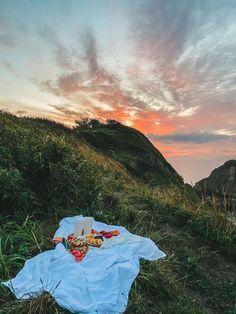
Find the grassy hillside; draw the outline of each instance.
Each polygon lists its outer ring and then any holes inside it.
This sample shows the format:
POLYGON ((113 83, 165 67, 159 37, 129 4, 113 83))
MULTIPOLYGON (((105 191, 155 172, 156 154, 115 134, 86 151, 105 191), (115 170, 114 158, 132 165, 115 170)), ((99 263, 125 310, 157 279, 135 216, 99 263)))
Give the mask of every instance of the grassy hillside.
POLYGON ((209 176, 209 177, 203 179, 199 181, 195 184, 194 188, 196 192, 199 196, 210 204, 216 207, 230 217, 236 217, 236 160, 228 160, 222 165, 213 170, 209 176))
POLYGON ((75 128, 76 134, 80 139, 84 139, 95 148, 109 157, 121 163, 129 173, 140 179, 153 185, 160 185, 172 183, 183 185, 183 180, 163 156, 142 133, 135 129, 125 126, 114 120, 110 120, 106 123, 102 123, 95 119, 91 120, 83 119, 85 120, 78 121, 76 129, 75 128))
MULTIPOLYGON (((50 240, 58 225, 59 220, 64 216, 80 214, 91 215, 104 222, 123 225, 132 232, 152 238, 168 256, 164 261, 150 262, 141 261, 141 271, 132 288, 126 313, 235 313, 236 285, 236 267, 234 263, 236 233, 234 229, 221 213, 197 203, 186 186, 168 178, 168 185, 150 186, 145 183, 147 179, 131 175, 123 161, 108 157, 108 153, 96 151, 86 142, 87 137, 78 135, 78 129, 72 130, 54 122, 40 119, 18 118, 7 113, 0 113, 0 280, 6 280, 14 276, 22 267, 26 259, 52 247, 50 240)), ((56 305, 48 293, 36 299, 20 301, 15 299, 7 289, 0 285, 0 314, 21 313, 68 313, 56 305)), ((133 153, 129 150, 127 154, 130 162, 133 153)), ((89 130, 93 137, 101 135, 89 130)), ((110 145, 109 136, 106 140, 106 145, 110 145)), ((106 133, 111 133, 107 128, 106 133)), ((118 136, 112 137, 112 141, 118 136)))

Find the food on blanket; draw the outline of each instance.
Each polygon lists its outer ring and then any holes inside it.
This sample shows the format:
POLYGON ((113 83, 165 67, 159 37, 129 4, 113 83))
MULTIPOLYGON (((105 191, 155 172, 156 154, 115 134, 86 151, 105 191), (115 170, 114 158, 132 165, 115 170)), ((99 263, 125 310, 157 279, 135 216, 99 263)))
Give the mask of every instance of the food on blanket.
POLYGON ((104 234, 104 237, 109 239, 110 237, 111 239, 112 235, 110 232, 106 232, 108 233, 104 234))
POLYGON ((94 234, 101 234, 99 232, 93 229, 92 229, 91 233, 94 234))
POLYGON ((106 238, 110 238, 114 236, 117 236, 121 233, 117 230, 113 230, 115 231, 108 231, 110 232, 105 231, 101 231, 100 234, 101 234, 106 238))
POLYGON ((102 245, 103 240, 99 238, 97 239, 94 237, 89 236, 87 237, 86 238, 86 243, 89 245, 96 246, 98 247, 102 245))
POLYGON ((71 254, 74 256, 76 261, 81 261, 87 253, 89 248, 89 246, 99 247, 102 245, 103 241, 103 237, 108 239, 114 236, 117 236, 121 233, 117 230, 112 231, 106 232, 108 231, 103 231, 99 232, 93 229, 92 229, 91 233, 87 235, 86 235, 85 239, 83 238, 77 238, 73 233, 68 235, 67 239, 59 237, 55 237, 53 240, 54 243, 62 243, 69 252, 71 254))
POLYGON ((76 246, 72 243, 70 246, 70 248, 69 253, 73 255, 74 255, 76 261, 81 261, 84 257, 86 254, 88 250, 88 246, 83 240, 84 245, 82 246, 76 246))
POLYGON ((85 245, 85 241, 83 240, 78 239, 74 241, 73 240, 72 244, 77 247, 80 247, 85 245))
POLYGON ((57 244, 58 243, 62 243, 63 242, 63 238, 61 237, 56 237, 52 239, 53 242, 57 244))
POLYGON ((106 238, 111 238, 111 237, 120 235, 120 232, 118 230, 108 231, 110 232, 104 231, 105 230, 99 232, 93 229, 92 228, 91 234, 89 236, 93 237, 91 236, 94 235, 96 239, 96 235, 98 237, 100 237, 101 235, 106 238))
POLYGON ((66 240, 65 238, 66 244, 66 249, 68 249, 69 253, 73 255, 74 255, 75 259, 76 262, 83 260, 84 257, 87 253, 89 248, 88 245, 84 239, 81 239, 74 236, 74 234, 70 234, 70 236, 69 234, 66 240))
POLYGON ((69 235, 68 234, 67 240, 71 242, 77 239, 73 233, 69 235))
POLYGON ((91 239, 91 244, 94 246, 101 246, 103 241, 100 239, 93 239, 92 241, 91 239))
POLYGON ((74 255, 77 254, 78 251, 76 250, 71 250, 70 253, 74 255))
POLYGON ((111 231, 111 233, 113 236, 117 236, 121 234, 120 233, 118 230, 113 230, 115 231, 111 231))
POLYGON ((80 250, 79 248, 80 252, 81 252, 85 255, 87 253, 88 249, 86 246, 83 246, 80 250))
POLYGON ((75 261, 77 262, 82 260, 83 258, 83 256, 79 257, 80 256, 75 256, 75 261))
POLYGON ((101 235, 94 235, 95 240, 96 239, 100 239, 103 240, 103 236, 101 235))
POLYGON ((81 261, 84 257, 84 255, 81 251, 77 250, 73 250, 69 252, 74 255, 76 261, 81 261))
POLYGON ((77 253, 73 254, 77 257, 82 257, 83 255, 83 253, 78 250, 78 251, 75 252, 77 253))
POLYGON ((85 237, 88 238, 94 238, 94 234, 89 234, 85 237))

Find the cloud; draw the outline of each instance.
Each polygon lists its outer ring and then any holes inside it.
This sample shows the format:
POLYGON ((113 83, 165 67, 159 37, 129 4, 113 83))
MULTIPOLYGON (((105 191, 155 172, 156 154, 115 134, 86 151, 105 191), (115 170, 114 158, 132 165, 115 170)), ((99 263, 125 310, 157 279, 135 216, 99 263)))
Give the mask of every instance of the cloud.
POLYGON ((82 37, 82 41, 84 45, 85 55, 85 57, 88 63, 89 67, 89 71, 90 75, 94 75, 98 70, 99 72, 98 59, 97 48, 97 44, 95 40, 94 33, 93 35, 92 31, 87 29, 83 34, 82 37))
POLYGON ((191 116, 195 114, 199 107, 200 106, 194 106, 196 107, 191 107, 187 109, 184 109, 178 113, 178 116, 181 117, 187 117, 191 116))
POLYGON ((50 91, 56 95, 65 95, 72 94, 76 92, 80 89, 80 74, 77 72, 73 72, 68 74, 63 74, 58 77, 56 82, 53 88, 53 84, 49 81, 43 82, 43 85, 50 91))
POLYGON ((149 134, 148 136, 151 140, 169 143, 177 143, 175 142, 188 143, 200 144, 218 141, 222 141, 229 140, 236 141, 236 136, 234 135, 219 134, 213 133, 201 132, 203 133, 189 133, 183 134, 185 133, 180 133, 165 135, 159 135, 149 134))
POLYGON ((133 15, 135 20, 134 25, 135 28, 138 22, 140 26, 137 33, 138 39, 146 38, 146 43, 144 41, 142 52, 148 53, 150 57, 156 57, 153 53, 154 51, 158 51, 160 62, 165 60, 172 61, 179 52, 181 52, 185 44, 187 35, 192 23, 191 16, 196 1, 191 1, 191 3, 187 0, 183 0, 179 2, 172 0, 167 1, 163 0, 152 0, 143 2, 141 6, 136 8, 138 15, 133 15), (151 51, 146 51, 146 44, 151 48, 151 51))
POLYGON ((236 136, 236 128, 232 128, 228 129, 220 129, 215 131, 216 134, 223 135, 232 136, 236 136))
POLYGON ((134 89, 149 101, 150 107, 163 110, 174 116, 185 118, 195 114, 198 108, 202 106, 206 112, 212 111, 218 106, 222 112, 222 106, 229 117, 232 113, 231 106, 235 106, 236 92, 236 72, 234 68, 236 43, 236 26, 234 22, 236 11, 235 1, 208 1, 200 2, 196 0, 190 1, 185 0, 181 1, 150 0, 142 2, 134 7, 135 14, 131 12, 133 38, 136 51, 137 67, 136 74, 142 73, 142 80, 139 80, 139 85, 133 83, 134 89), (147 65, 144 74, 142 72, 143 65, 147 65))
POLYGON ((74 70, 78 65, 76 61, 77 59, 77 55, 78 53, 72 47, 68 47, 63 44, 59 39, 57 34, 52 28, 45 24, 39 28, 39 33, 40 37, 46 41, 52 49, 56 64, 63 70, 74 70))
MULTIPOLYGON (((98 54, 97 44, 93 33, 91 30, 87 30, 82 37, 83 49, 82 51, 84 66, 74 71, 70 69, 62 69, 61 73, 54 79, 50 79, 37 83, 40 86, 41 90, 45 90, 50 93, 64 99, 71 104, 69 115, 66 104, 59 108, 55 109, 68 118, 74 117, 77 113, 78 107, 80 111, 80 115, 99 116, 109 115, 116 119, 124 116, 125 123, 132 123, 131 120, 135 118, 135 114, 141 107, 144 111, 145 103, 141 100, 136 98, 127 90, 122 88, 121 83, 117 76, 111 73, 100 64, 98 54)), ((51 34, 50 37, 56 38, 51 34)), ((51 33, 47 32, 47 36, 51 33)), ((79 58, 77 62, 81 62, 79 58)))
MULTIPOLYGON (((216 39, 220 30, 218 23, 220 16, 226 15, 229 11, 228 4, 222 11, 220 5, 210 4, 199 6, 198 1, 194 0, 190 3, 186 0, 179 2, 172 0, 168 2, 161 0, 149 0, 135 5, 132 12, 130 34, 130 41, 135 49, 129 51, 133 54, 132 63, 127 62, 126 72, 121 74, 117 68, 112 71, 101 62, 103 58, 103 45, 98 46, 96 35, 91 26, 82 32, 76 45, 68 46, 61 42, 61 36, 50 27, 45 24, 40 30, 40 35, 51 47, 55 61, 59 68, 59 74, 39 83, 41 90, 45 90, 71 104, 75 111, 79 108, 83 111, 89 110, 95 114, 103 115, 116 112, 116 106, 120 115, 125 117, 125 123, 141 128, 142 132, 163 134, 173 132, 186 132, 197 133, 203 128, 209 133, 216 128, 216 121, 220 119, 219 128, 226 128, 226 124, 235 109, 236 89, 231 83, 235 74, 229 72, 227 59, 226 70, 221 61, 224 50, 231 56, 231 48, 227 46, 227 41, 223 40, 223 47, 216 39), (209 12, 216 12, 216 18, 208 14, 205 10, 209 12), (160 120, 160 125, 154 124, 156 118, 160 120), (210 48, 212 57, 208 57, 207 52, 210 48), (147 115, 151 121, 143 119, 147 115), (222 116, 222 106, 224 106, 224 112, 222 116), (222 76, 226 76, 223 83, 222 76)), ((235 31, 227 21, 225 28, 230 39, 235 31)))
POLYGON ((0 33, 0 46, 2 46, 4 48, 14 48, 16 44, 16 40, 14 36, 12 35, 14 34, 8 33, 0 33))
POLYGON ((56 110, 56 113, 62 114, 67 123, 69 122, 67 121, 73 122, 77 119, 82 118, 81 111, 77 110, 79 111, 74 110, 72 106, 68 104, 60 105, 55 105, 51 104, 50 106, 56 110))
POLYGON ((3 60, 0 60, 0 66, 8 70, 13 71, 14 71, 14 67, 13 66, 10 62, 5 59, 1 59, 3 60))

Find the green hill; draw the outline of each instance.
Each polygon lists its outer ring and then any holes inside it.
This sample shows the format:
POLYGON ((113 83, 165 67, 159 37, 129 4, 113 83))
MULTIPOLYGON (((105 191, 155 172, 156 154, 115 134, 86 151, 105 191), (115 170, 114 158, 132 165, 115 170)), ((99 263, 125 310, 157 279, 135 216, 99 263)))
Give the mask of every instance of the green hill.
POLYGON ((118 122, 110 119, 107 123, 102 123, 97 120, 86 120, 79 121, 77 125, 76 132, 77 136, 84 139, 95 148, 109 157, 123 164, 130 174, 153 185, 159 185, 172 183, 183 184, 183 180, 163 156, 143 134, 137 130, 133 128, 125 126, 118 122))
MULTIPOLYGON (((25 260, 47 249, 52 249, 51 238, 62 217, 79 214, 90 215, 104 222, 123 225, 132 232, 152 238, 168 256, 165 260, 151 263, 142 261, 140 273, 132 287, 126 313, 235 313, 236 283, 236 268, 234 263, 236 231, 221 213, 198 202, 194 193, 182 180, 164 158, 140 132, 110 121, 107 125, 91 121, 81 121, 74 130, 52 121, 40 119, 21 118, 2 112, 0 118, 0 280, 6 280, 14 276, 22 267, 25 260)), ((16 300, 7 289, 0 285, 0 314, 19 313, 67 313, 56 305, 48 293, 36 299, 16 300)))

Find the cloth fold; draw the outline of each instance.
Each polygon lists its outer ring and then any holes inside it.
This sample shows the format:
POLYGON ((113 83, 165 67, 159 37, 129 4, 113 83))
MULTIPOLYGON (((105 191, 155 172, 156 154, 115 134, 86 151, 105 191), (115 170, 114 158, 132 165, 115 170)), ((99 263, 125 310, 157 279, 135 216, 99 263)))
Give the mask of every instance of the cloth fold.
MULTIPOLYGON (((99 248, 91 247, 82 262, 75 262, 73 256, 67 252, 64 246, 60 242, 54 249, 41 253, 25 262, 23 269, 11 280, 2 283, 6 286, 9 287, 18 299, 33 297, 38 295, 45 291, 50 292, 59 305, 73 313, 106 314, 123 313, 126 308, 128 300, 128 295, 132 284, 139 272, 139 259, 143 258, 151 261, 166 257, 166 255, 154 244, 152 240, 132 234, 125 227, 109 225, 95 221, 92 229, 99 231, 120 230, 120 235, 104 241, 103 245, 99 248)), ((62 219, 56 232, 54 237, 66 237, 73 232, 73 224, 75 220, 83 216, 75 216, 62 219)))

